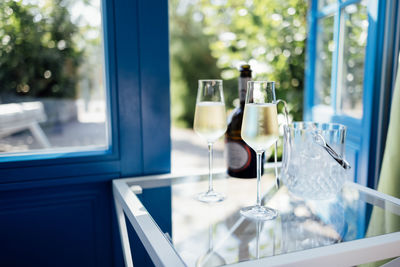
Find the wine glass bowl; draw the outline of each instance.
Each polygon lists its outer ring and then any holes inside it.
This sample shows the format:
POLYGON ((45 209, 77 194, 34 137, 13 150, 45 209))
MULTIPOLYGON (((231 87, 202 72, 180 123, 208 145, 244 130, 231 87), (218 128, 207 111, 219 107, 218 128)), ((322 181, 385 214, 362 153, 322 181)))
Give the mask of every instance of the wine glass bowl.
POLYGON ((242 137, 245 141, 251 148, 257 152, 263 152, 271 146, 277 141, 279 134, 278 129, 276 104, 270 103, 251 103, 246 104, 245 109, 243 120, 242 133, 242 137))
POLYGON ((257 204, 249 207, 242 208, 240 212, 242 215, 250 219, 261 220, 269 220, 274 219, 277 215, 277 211, 261 205, 260 188, 262 157, 262 153, 271 146, 278 140, 279 134, 277 118, 277 112, 275 92, 275 83, 266 81, 249 81, 242 125, 241 134, 243 140, 257 153, 257 204))
POLYGON ((225 104, 220 102, 203 101, 196 104, 194 124, 194 128, 195 132, 208 142, 214 142, 225 133, 227 127, 226 125, 225 104))
POLYGON ((208 143, 209 159, 209 186, 208 191, 198 195, 198 200, 205 202, 218 202, 224 199, 223 195, 213 190, 212 171, 212 153, 213 143, 224 134, 227 128, 225 105, 223 93, 222 80, 199 80, 199 84, 195 110, 194 123, 193 127, 195 132, 208 143))

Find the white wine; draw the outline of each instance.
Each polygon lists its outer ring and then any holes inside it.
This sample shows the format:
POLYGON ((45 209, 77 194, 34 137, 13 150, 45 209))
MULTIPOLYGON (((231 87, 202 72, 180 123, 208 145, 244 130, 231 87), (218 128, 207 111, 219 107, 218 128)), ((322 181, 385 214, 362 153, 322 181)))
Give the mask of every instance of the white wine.
POLYGON ((213 142, 215 141, 224 134, 227 128, 226 117, 225 104, 220 102, 200 102, 196 104, 194 123, 194 131, 209 142, 213 142))
POLYGON ((278 138, 279 134, 278 129, 277 115, 277 111, 276 104, 268 103, 266 104, 250 103, 245 105, 244 115, 243 118, 241 135, 244 141, 252 148, 256 151, 260 152, 264 151, 274 144, 274 143, 278 138))

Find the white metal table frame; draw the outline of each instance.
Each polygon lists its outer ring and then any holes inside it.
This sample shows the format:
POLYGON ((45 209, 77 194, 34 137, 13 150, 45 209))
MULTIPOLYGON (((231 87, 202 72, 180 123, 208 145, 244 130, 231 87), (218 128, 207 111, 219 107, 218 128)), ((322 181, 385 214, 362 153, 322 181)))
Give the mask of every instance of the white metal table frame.
MULTIPOLYGON (((142 183, 150 180, 155 181, 161 185, 167 185, 172 184, 170 181, 188 176, 179 176, 168 174, 166 175, 146 176, 142 177, 119 179, 113 180, 113 192, 122 245, 125 263, 125 265, 129 267, 133 266, 131 251, 126 224, 125 215, 133 227, 153 262, 157 266, 171 266, 175 267, 186 266, 174 248, 170 240, 161 230, 136 195, 142 193, 142 187, 134 184, 142 183)), ((248 266, 308 266, 351 266, 400 256, 400 232, 396 232, 378 236, 371 237, 300 251, 263 258, 256 260, 245 261, 229 265, 237 267, 248 266)), ((351 186, 371 197, 368 201, 379 206, 384 205, 386 201, 392 204, 400 206, 400 199, 395 198, 379 192, 359 185, 354 183, 347 183, 351 186)), ((398 266, 399 260, 397 259, 384 266, 398 266)), ((222 173, 218 175, 226 175, 222 173)))

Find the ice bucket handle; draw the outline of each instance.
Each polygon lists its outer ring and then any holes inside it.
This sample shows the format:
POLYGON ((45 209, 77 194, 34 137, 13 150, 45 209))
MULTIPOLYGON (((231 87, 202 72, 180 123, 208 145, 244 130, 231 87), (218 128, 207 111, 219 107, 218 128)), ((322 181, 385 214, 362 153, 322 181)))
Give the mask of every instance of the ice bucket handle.
POLYGON ((339 163, 345 170, 351 169, 351 167, 349 163, 341 156, 327 143, 322 135, 318 133, 313 136, 313 141, 325 149, 335 161, 339 163))

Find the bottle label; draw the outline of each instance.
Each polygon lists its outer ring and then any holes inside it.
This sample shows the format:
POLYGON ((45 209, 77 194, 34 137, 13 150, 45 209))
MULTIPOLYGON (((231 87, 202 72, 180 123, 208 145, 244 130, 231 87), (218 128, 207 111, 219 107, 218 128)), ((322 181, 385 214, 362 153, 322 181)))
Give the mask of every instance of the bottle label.
POLYGON ((240 170, 246 168, 250 165, 251 159, 251 153, 249 149, 249 148, 238 142, 234 142, 230 141, 226 143, 227 160, 228 168, 232 170, 240 170))
POLYGON ((247 82, 251 80, 251 78, 249 77, 240 77, 239 80, 238 89, 239 87, 239 96, 240 102, 244 102, 246 97, 247 89, 247 82))

